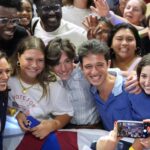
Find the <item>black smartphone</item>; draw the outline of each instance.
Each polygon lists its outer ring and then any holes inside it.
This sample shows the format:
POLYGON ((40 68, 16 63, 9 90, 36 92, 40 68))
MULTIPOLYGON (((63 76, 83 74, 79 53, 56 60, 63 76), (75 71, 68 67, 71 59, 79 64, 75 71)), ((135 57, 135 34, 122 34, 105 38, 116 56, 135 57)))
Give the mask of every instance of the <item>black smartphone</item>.
POLYGON ((122 120, 118 120, 117 123, 117 135, 120 137, 124 137, 139 138, 147 138, 149 135, 147 128, 150 127, 150 123, 144 123, 141 121, 132 121, 122 120))

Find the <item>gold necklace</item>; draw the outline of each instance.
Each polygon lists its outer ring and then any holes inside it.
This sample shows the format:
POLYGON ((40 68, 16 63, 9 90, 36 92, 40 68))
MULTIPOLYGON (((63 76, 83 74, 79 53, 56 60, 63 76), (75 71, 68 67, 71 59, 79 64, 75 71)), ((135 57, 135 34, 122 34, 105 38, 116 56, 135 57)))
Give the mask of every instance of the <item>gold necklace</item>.
POLYGON ((19 80, 19 81, 22 88, 22 93, 25 94, 26 94, 28 90, 34 86, 34 84, 28 87, 25 87, 21 81, 20 77, 19 80))

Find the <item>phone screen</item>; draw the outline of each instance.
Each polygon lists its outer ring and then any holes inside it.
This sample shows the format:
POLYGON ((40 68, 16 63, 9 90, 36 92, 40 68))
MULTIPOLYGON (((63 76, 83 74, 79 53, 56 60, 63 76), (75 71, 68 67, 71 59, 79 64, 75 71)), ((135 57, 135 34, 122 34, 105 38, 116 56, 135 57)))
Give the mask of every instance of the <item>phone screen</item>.
POLYGON ((117 132, 118 136, 123 137, 139 138, 146 138, 148 135, 148 131, 146 129, 144 124, 142 123, 144 122, 132 121, 118 121, 117 124, 118 134, 117 132))

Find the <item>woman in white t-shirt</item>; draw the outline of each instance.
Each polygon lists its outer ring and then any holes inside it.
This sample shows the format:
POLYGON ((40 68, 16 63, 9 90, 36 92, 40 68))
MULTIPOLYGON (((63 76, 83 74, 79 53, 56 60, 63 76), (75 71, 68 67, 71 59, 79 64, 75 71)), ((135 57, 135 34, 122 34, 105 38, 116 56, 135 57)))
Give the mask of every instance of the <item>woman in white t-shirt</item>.
POLYGON ((18 48, 12 59, 12 63, 13 73, 10 79, 8 84, 11 89, 9 96, 9 100, 11 101, 12 107, 16 107, 19 111, 16 117, 20 126, 24 131, 28 131, 32 133, 36 138, 42 139, 46 137, 49 133, 65 126, 70 120, 73 113, 72 108, 69 104, 67 99, 67 95, 65 89, 57 82, 47 82, 47 77, 45 59, 45 45, 41 39, 33 36, 31 36, 24 39, 18 46, 18 48), (40 121, 39 125, 31 129, 27 128, 28 123, 26 117, 31 116, 40 121))
POLYGON ((63 19, 68 21, 79 26, 84 28, 84 25, 83 27, 82 23, 85 17, 89 15, 90 14, 91 14, 90 6, 91 6, 93 2, 91 1, 93 0, 64 0, 62 1, 63 5, 62 10, 63 15, 63 19))

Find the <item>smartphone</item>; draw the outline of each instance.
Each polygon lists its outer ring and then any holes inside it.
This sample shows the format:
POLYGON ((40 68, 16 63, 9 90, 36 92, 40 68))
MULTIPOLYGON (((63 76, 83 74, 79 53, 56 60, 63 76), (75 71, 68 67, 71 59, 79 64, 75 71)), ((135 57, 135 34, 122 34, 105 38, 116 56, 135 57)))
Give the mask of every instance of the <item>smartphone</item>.
POLYGON ((149 135, 148 131, 148 127, 150 127, 150 123, 144 123, 141 121, 132 121, 122 120, 118 120, 117 123, 117 135, 120 137, 124 137, 139 138, 147 138, 149 135))
POLYGON ((27 116, 28 125, 25 126, 28 128, 32 128, 40 124, 40 121, 39 121, 33 117, 31 116, 27 116))

